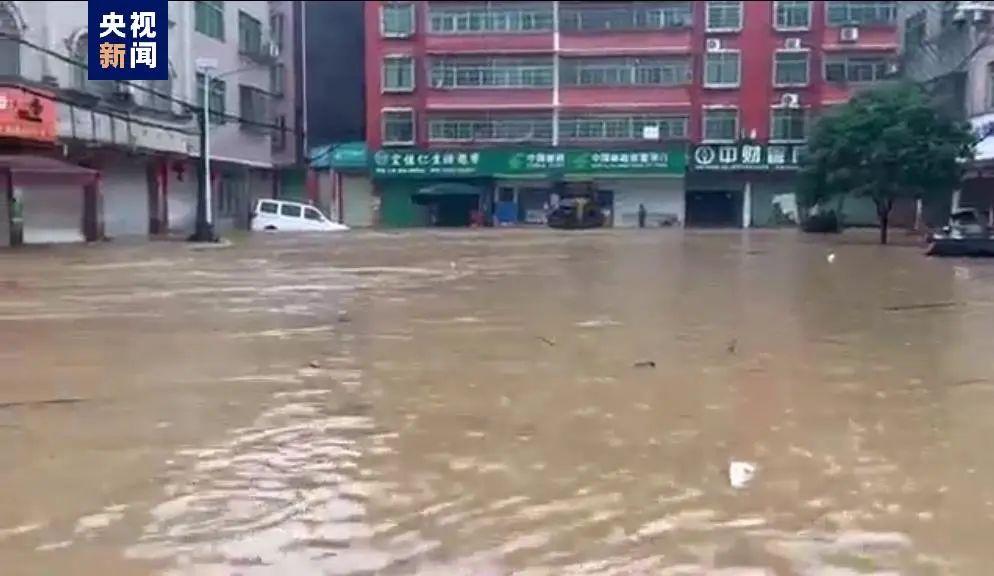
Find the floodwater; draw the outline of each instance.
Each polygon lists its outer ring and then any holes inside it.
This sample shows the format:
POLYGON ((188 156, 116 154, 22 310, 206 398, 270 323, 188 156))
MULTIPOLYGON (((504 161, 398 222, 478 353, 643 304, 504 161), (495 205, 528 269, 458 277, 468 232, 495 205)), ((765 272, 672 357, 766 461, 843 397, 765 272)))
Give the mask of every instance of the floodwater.
POLYGON ((786 232, 600 232, 492 231, 359 233, 336 237, 255 236, 225 249, 196 250, 182 243, 37 248, 0 252, 0 574, 391 575, 616 574, 725 575, 989 574, 994 561, 994 449, 994 376, 990 344, 994 330, 994 263, 927 259, 914 246, 878 247, 867 237, 813 238, 786 232), (733 460, 755 464, 755 477, 742 489, 730 487, 728 469, 733 460))

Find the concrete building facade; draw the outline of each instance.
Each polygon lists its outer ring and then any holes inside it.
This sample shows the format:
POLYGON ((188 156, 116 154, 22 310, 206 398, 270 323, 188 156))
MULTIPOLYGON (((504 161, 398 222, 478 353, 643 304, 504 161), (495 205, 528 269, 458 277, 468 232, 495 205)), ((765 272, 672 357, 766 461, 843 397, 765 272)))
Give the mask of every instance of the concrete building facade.
MULTIPOLYGON (((195 217, 199 136, 194 108, 202 104, 202 78, 193 64, 196 58, 214 58, 218 63, 211 92, 211 105, 215 120, 211 129, 212 176, 216 222, 221 230, 247 226, 250 206, 255 198, 279 194, 279 170, 297 163, 292 151, 274 150, 273 117, 274 65, 292 60, 293 43, 273 44, 272 16, 292 10, 294 2, 206 1, 168 2, 170 79, 164 81, 121 83, 86 80, 87 3, 83 1, 59 2, 0 1, 0 29, 12 37, 0 41, 0 64, 5 85, 44 89, 52 93, 58 110, 57 128, 60 151, 67 160, 100 171, 102 231, 109 237, 191 232, 195 217)), ((76 203, 53 199, 32 198, 37 217, 25 213, 26 230, 33 230, 32 240, 65 239, 65 222, 72 222, 76 203)), ((291 82, 280 97, 294 99, 296 93, 291 82)), ((298 130, 296 122, 287 123, 288 134, 298 130)))
POLYGON ((764 226, 788 222, 797 214, 792 195, 795 174, 812 121, 827 108, 847 101, 854 92, 890 78, 896 72, 898 48, 897 3, 890 1, 684 1, 680 2, 517 2, 377 1, 365 3, 367 133, 384 223, 402 225, 455 220, 466 222, 475 210, 499 223, 539 222, 545 209, 580 187, 594 194, 614 226, 635 226, 640 205, 648 212, 649 225, 764 226), (440 192, 440 182, 466 185, 440 192), (477 207, 463 197, 477 195, 477 207))
POLYGON ((902 46, 902 65, 908 78, 923 85, 931 92, 937 103, 949 113, 970 122, 978 138, 975 158, 966 172, 962 188, 954 196, 951 209, 973 208, 986 212, 990 221, 994 224, 994 2, 929 1, 901 3, 899 17, 902 46))

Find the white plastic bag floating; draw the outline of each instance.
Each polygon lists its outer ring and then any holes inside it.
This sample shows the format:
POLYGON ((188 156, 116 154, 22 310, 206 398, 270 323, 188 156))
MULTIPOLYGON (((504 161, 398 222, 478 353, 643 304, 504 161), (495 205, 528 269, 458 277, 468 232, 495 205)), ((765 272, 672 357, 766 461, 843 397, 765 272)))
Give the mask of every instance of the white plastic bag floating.
POLYGON ((729 465, 728 473, 730 485, 736 489, 743 489, 751 482, 755 475, 756 469, 756 465, 752 463, 741 461, 732 461, 729 465))

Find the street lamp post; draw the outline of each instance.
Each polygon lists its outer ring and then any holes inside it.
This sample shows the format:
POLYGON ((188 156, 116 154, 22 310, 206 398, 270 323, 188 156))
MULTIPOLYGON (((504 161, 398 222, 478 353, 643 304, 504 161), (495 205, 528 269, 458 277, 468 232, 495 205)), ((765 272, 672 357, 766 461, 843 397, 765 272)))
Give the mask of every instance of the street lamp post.
POLYGON ((259 66, 250 66, 227 71, 222 73, 214 73, 218 64, 217 60, 213 58, 198 58, 195 62, 196 69, 203 75, 204 80, 203 84, 202 103, 199 116, 200 130, 200 145, 202 161, 199 174, 196 228, 189 240, 197 242, 217 242, 219 239, 215 232, 212 201, 212 190, 210 174, 210 92, 212 80, 259 68, 259 66))
POLYGON ((202 104, 198 119, 200 126, 200 145, 202 162, 199 171, 197 211, 195 232, 190 239, 197 242, 217 242, 218 238, 215 232, 213 215, 210 164, 210 95, 212 76, 211 72, 217 67, 217 60, 210 58, 198 58, 195 63, 197 69, 203 76, 203 83, 202 104))

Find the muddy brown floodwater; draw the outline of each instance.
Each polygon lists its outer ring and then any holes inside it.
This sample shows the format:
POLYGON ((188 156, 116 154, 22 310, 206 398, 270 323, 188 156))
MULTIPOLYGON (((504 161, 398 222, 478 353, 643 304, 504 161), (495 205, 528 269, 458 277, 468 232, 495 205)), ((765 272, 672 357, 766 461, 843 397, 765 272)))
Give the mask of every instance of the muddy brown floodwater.
POLYGON ((195 250, 182 243, 34 248, 0 253, 0 574, 368 575, 707 574, 734 575, 989 574, 994 563, 994 361, 994 263, 927 259, 915 247, 874 247, 871 235, 822 240, 785 232, 682 232, 419 231, 324 237, 255 236, 226 249, 195 250), (742 490, 729 486, 730 461, 755 463, 756 477, 742 490))

